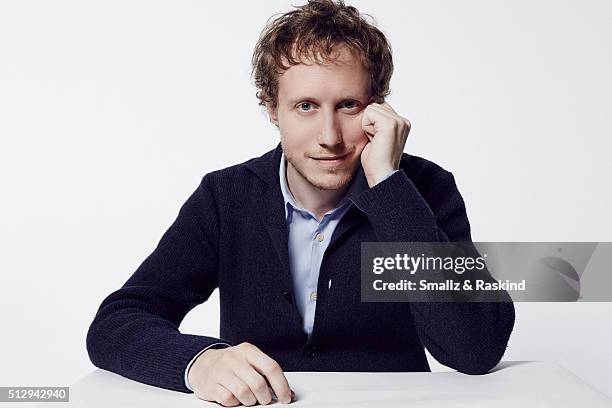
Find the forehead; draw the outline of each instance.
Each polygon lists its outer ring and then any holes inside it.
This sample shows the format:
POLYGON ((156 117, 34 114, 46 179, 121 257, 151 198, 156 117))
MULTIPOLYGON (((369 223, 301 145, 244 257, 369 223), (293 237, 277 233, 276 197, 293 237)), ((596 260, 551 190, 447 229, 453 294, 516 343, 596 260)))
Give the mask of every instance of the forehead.
POLYGON ((312 58, 304 57, 300 59, 300 64, 291 66, 280 75, 278 81, 278 96, 282 99, 298 99, 302 97, 327 98, 333 99, 342 96, 365 97, 369 96, 370 86, 370 75, 360 59, 356 56, 345 46, 338 46, 330 56, 331 61, 317 61, 312 58))

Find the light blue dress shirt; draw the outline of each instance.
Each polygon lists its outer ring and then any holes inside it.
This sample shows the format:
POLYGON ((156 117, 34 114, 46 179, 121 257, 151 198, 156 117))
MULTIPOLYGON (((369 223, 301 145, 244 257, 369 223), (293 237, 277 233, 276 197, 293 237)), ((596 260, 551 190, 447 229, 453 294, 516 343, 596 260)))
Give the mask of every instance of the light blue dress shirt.
MULTIPOLYGON (((286 159, 284 153, 281 158, 279 171, 280 187, 285 203, 285 213, 288 230, 288 247, 289 263, 293 286, 293 292, 297 307, 303 319, 303 329, 310 337, 313 327, 317 296, 317 289, 320 266, 325 252, 336 227, 344 215, 353 204, 349 198, 353 194, 368 188, 367 182, 361 172, 357 172, 356 176, 345 195, 334 208, 325 213, 320 222, 311 211, 302 207, 297 203, 288 186, 286 174, 286 159)), ((329 288, 332 283, 331 278, 328 283, 329 288)))
MULTIPOLYGON (((288 228, 288 253, 295 301, 303 320, 303 330, 310 337, 313 328, 317 294, 317 289, 320 267, 323 256, 337 225, 353 203, 349 198, 369 188, 367 181, 361 167, 357 172, 353 181, 346 194, 333 209, 324 214, 320 222, 313 213, 298 205, 288 186, 286 175, 286 160, 283 152, 280 162, 279 171, 280 187, 284 200, 285 218, 288 228)), ((185 383, 187 388, 193 391, 188 381, 188 373, 191 366, 200 355, 211 347, 221 345, 229 347, 228 343, 214 343, 199 352, 190 362, 185 371, 185 383)), ((394 170, 386 176, 383 180, 391 176, 398 170, 394 170)), ((332 284, 331 278, 328 282, 328 289, 332 284)))

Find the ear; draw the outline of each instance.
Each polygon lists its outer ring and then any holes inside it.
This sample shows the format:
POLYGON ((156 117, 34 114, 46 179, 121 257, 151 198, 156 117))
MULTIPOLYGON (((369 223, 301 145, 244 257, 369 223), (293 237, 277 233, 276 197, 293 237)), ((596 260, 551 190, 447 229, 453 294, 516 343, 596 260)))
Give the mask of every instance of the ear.
POLYGON ((277 107, 273 107, 271 103, 272 102, 266 102, 265 104, 267 112, 271 122, 272 123, 278 127, 278 111, 277 107))

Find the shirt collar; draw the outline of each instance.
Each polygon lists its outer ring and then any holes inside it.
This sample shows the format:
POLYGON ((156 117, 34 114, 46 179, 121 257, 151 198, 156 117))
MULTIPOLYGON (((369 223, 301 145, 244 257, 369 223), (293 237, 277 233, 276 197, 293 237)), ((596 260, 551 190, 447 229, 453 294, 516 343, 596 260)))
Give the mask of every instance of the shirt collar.
MULTIPOLYGON (((288 187, 286 175, 286 159, 284 153, 282 153, 280 161, 279 170, 280 187, 284 199, 285 219, 288 220, 290 215, 290 208, 309 213, 309 211, 298 205, 293 195, 290 191, 288 187)), ((343 198, 339 202, 334 209, 330 210, 327 214, 334 212, 346 205, 352 203, 355 197, 369 188, 362 166, 360 164, 348 190, 343 198)))

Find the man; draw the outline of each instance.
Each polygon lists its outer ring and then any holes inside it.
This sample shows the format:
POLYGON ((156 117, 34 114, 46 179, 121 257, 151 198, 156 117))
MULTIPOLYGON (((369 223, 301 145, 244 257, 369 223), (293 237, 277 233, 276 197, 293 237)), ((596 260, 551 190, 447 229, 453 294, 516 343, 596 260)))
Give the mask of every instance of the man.
POLYGON ((88 332, 87 347, 92 363, 138 381, 183 392, 194 391, 199 398, 227 406, 267 404, 275 397, 282 403, 289 403, 293 395, 283 371, 430 371, 423 346, 442 364, 469 374, 485 374, 501 360, 514 324, 513 303, 361 303, 360 298, 360 243, 371 241, 471 241, 470 228, 463 201, 451 173, 424 159, 403 153, 411 123, 385 102, 392 70, 391 50, 382 32, 361 18, 356 9, 330 0, 315 0, 279 17, 266 27, 254 51, 253 66, 258 98, 279 130, 281 143, 275 150, 241 164, 205 175, 157 246, 122 287, 104 300, 88 332), (209 297, 218 286, 221 305, 220 338, 182 334, 177 330, 186 313, 209 297))

